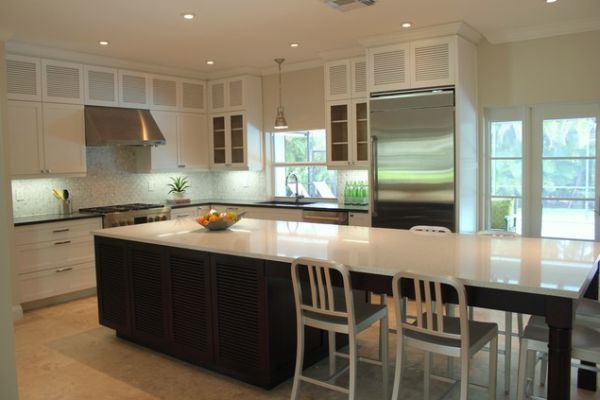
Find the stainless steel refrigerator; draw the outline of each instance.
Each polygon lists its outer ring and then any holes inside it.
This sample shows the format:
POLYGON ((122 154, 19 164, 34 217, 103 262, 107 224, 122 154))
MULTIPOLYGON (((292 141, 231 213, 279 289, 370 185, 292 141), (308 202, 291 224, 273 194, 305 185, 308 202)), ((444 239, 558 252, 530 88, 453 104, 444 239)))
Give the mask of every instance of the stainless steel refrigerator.
POLYGON ((454 91, 449 89, 408 93, 389 94, 371 97, 370 103, 371 165, 371 204, 372 226, 389 228, 408 229, 416 225, 428 225, 443 226, 455 231, 455 132, 454 91))

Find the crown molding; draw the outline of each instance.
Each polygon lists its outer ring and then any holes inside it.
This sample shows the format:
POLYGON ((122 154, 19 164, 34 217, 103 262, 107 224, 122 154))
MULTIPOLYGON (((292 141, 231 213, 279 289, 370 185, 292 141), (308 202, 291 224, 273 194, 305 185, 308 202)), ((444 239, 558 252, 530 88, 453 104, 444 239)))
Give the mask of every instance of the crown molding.
POLYGON ((143 63, 122 59, 72 51, 68 50, 46 47, 28 43, 9 41, 6 44, 6 52, 11 53, 29 56, 62 60, 92 65, 126 69, 152 73, 200 79, 207 79, 207 74, 199 71, 174 67, 163 66, 143 63))
MULTIPOLYGON (((291 72, 308 69, 320 67, 324 66, 324 61, 319 59, 313 60, 302 62, 287 64, 284 63, 282 66, 282 73, 291 72)), ((277 74, 278 72, 278 66, 272 66, 270 67, 264 68, 260 71, 262 76, 277 74)))
POLYGON ((333 61, 342 59, 346 58, 350 58, 364 56, 366 52, 364 47, 351 47, 353 48, 338 49, 325 51, 317 53, 319 57, 326 61, 333 61))
POLYGON ((239 67, 235 68, 212 72, 207 75, 207 79, 219 79, 231 77, 235 76, 244 75, 261 76, 260 68, 248 67, 239 67))
POLYGON ((359 43, 366 48, 381 46, 415 40, 444 36, 457 35, 475 44, 478 44, 482 37, 480 33, 466 23, 461 21, 421 28, 407 30, 386 34, 370 36, 359 40, 359 43))
POLYGON ((530 40, 562 35, 579 33, 591 31, 600 30, 600 17, 594 17, 590 18, 582 19, 560 23, 543 25, 532 27, 528 27, 506 30, 499 30, 486 33, 484 35, 489 42, 493 44, 499 44, 503 43, 530 40))

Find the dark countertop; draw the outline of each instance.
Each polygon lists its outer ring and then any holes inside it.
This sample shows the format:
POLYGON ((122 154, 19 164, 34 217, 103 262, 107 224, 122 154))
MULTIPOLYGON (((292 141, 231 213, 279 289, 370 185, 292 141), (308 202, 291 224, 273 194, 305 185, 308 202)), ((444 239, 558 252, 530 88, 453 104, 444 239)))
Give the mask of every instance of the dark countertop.
POLYGON ((14 218, 14 226, 20 226, 44 223, 58 222, 62 221, 83 219, 94 218, 100 218, 103 216, 99 214, 83 213, 76 212, 71 214, 54 214, 33 216, 23 217, 14 218))
POLYGON ((340 204, 332 202, 317 202, 309 204, 304 204, 301 202, 298 204, 291 202, 288 204, 283 203, 273 204, 266 204, 262 201, 254 200, 220 200, 216 199, 204 200, 194 200, 192 199, 190 203, 166 204, 173 209, 188 207, 199 206, 211 204, 219 204, 235 206, 246 206, 270 208, 300 209, 304 210, 327 211, 336 211, 355 212, 368 213, 368 206, 348 205, 340 204))

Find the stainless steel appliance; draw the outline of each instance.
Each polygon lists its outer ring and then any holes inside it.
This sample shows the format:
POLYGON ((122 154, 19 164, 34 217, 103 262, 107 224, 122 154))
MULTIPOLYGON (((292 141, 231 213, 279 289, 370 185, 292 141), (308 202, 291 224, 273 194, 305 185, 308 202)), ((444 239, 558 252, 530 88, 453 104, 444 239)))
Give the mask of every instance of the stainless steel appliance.
POLYGON ((166 143, 165 138, 151 114, 148 110, 110 107, 90 106, 85 106, 84 112, 85 118, 85 124, 86 146, 93 146, 120 145, 134 145, 138 146, 161 145, 166 143))
POLYGON ((348 212, 332 211, 303 210, 302 218, 304 222, 319 223, 341 225, 348 225, 348 212))
POLYGON ((103 214, 103 227, 105 228, 154 222, 169 220, 171 211, 169 207, 164 207, 163 205, 157 204, 132 203, 128 204, 107 206, 87 208, 78 209, 83 213, 103 214))
POLYGON ((455 231, 455 171, 454 154, 455 142, 454 93, 453 89, 440 89, 418 92, 387 94, 370 98, 371 167, 371 205, 372 227, 380 227, 406 229, 416 225, 428 225, 443 226, 455 231))

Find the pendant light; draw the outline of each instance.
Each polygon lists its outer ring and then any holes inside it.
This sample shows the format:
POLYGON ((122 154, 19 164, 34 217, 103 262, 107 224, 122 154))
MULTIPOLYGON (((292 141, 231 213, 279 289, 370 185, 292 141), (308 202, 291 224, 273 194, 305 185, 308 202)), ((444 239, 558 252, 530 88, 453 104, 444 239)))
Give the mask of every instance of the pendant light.
POLYGON ((279 105, 277 109, 277 113, 275 122, 274 129, 287 129, 288 127, 284 114, 284 109, 282 105, 282 85, 281 64, 286 60, 283 58, 276 58, 274 61, 278 64, 279 76, 279 105))

